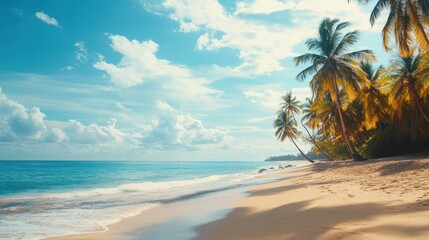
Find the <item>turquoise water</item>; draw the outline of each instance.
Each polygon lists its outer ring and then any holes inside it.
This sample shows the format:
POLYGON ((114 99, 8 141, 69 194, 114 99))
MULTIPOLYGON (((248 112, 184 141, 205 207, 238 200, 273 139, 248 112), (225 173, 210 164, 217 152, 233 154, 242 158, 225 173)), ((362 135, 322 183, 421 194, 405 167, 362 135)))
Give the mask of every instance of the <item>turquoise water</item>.
POLYGON ((219 191, 236 187, 259 175, 257 171, 261 168, 269 168, 277 163, 255 162, 131 162, 89 161, 0 161, 0 239, 38 239, 44 237, 104 230, 107 225, 137 214, 157 205, 180 200, 210 192, 219 191))

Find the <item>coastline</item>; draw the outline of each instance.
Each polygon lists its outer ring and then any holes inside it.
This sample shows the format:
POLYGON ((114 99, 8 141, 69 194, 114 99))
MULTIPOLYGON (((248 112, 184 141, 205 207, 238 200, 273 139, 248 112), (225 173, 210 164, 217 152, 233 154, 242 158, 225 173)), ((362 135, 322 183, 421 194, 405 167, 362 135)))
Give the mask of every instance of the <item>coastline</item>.
POLYGON ((283 170, 277 170, 273 172, 268 172, 256 177, 243 182, 238 186, 209 192, 181 200, 158 205, 143 211, 137 215, 122 219, 121 221, 106 226, 106 230, 102 231, 74 234, 44 238, 44 240, 81 240, 122 239, 169 239, 173 235, 178 239, 189 239, 197 237, 197 233, 194 229, 198 226, 226 217, 228 213, 232 211, 234 206, 248 195, 248 192, 254 187, 261 184, 274 181, 281 176, 279 172, 285 172, 292 169, 287 169, 283 170), (172 227, 177 230, 171 230, 172 227), (156 235, 161 233, 162 236, 156 235))
POLYGON ((223 239, 291 239, 295 240, 308 239, 357 239, 361 240, 374 239, 394 240, 399 239, 429 239, 429 185, 427 181, 429 177, 429 157, 406 156, 361 162, 331 162, 317 163, 311 167, 311 173, 302 175, 298 177, 261 185, 252 189, 249 196, 237 205, 227 218, 204 225, 197 228, 200 240, 223 239))
POLYGON ((185 221, 190 219, 190 214, 207 211, 222 212, 215 217, 211 216, 205 221, 194 224, 188 235, 171 235, 167 234, 155 239, 168 239, 173 236, 177 239, 197 239, 201 240, 228 239, 360 239, 429 239, 429 183, 429 157, 403 156, 398 157, 358 162, 345 161, 337 162, 319 162, 313 165, 267 174, 262 178, 275 180, 255 186, 218 193, 168 204, 151 209, 138 215, 109 226, 109 230, 102 232, 47 238, 51 240, 110 239, 145 239, 146 230, 159 224, 176 225, 171 220, 177 219, 185 221))

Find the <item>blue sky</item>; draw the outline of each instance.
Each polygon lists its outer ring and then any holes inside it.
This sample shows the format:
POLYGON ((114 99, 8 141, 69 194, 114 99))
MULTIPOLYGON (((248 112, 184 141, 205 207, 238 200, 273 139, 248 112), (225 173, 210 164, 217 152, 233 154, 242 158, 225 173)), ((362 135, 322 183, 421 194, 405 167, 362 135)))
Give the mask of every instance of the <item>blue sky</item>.
MULTIPOLYGON (((337 18, 353 23, 349 30, 359 29, 362 33, 356 49, 370 48, 375 51, 381 64, 386 64, 389 56, 381 47, 381 21, 371 28, 368 19, 371 6, 362 7, 344 0, 237 0, 233 1, 201 0, 197 1, 183 0, 146 0, 60 1, 53 0, 37 1, 10 1, 1 2, 0 19, 0 159, 95 159, 120 160, 262 160, 269 156, 298 152, 291 143, 276 142, 272 125, 282 94, 291 90, 301 101, 311 95, 307 82, 297 82, 294 77, 303 68, 293 66, 293 57, 306 52, 305 40, 316 35, 317 25, 325 17, 337 18)), ((308 150, 310 145, 301 141, 303 149, 308 150)))

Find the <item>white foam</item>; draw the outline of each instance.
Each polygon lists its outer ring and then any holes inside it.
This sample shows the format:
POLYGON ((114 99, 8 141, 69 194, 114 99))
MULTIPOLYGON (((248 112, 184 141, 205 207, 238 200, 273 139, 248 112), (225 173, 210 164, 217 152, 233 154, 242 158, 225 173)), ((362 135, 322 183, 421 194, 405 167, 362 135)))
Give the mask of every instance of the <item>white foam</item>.
MULTIPOLYGON (((39 194, 28 195, 13 199, 5 199, 14 205, 0 209, 4 214, 0 214, 0 239, 34 239, 71 234, 107 230, 108 226, 125 218, 136 215, 165 201, 177 199, 195 194, 237 185, 258 176, 257 171, 250 173, 241 173, 222 175, 214 175, 206 177, 184 180, 157 182, 129 183, 113 187, 77 190, 59 193, 39 194)), ((270 172, 280 170, 275 163, 266 167, 270 172), (270 169, 274 165, 274 171, 270 169)), ((304 164, 296 162, 292 164, 301 166, 304 164)))
POLYGON ((216 175, 200 178, 185 180, 158 182, 132 183, 109 188, 99 188, 88 190, 79 190, 61 193, 38 194, 37 196, 23 196, 13 199, 8 199, 9 202, 19 205, 1 209, 5 214, 0 214, 0 239, 35 239, 63 235, 106 230, 108 225, 119 221, 124 218, 130 217, 159 204, 163 201, 173 199, 178 199, 183 196, 191 195, 201 192, 214 190, 238 184, 242 181, 252 178, 256 174, 231 174, 229 175, 216 175))
POLYGON ((38 196, 39 198, 56 199, 72 199, 77 198, 97 196, 104 195, 109 195, 123 193, 137 193, 150 192, 182 187, 195 185, 204 183, 217 181, 223 178, 229 177, 232 175, 214 175, 202 178, 198 178, 187 180, 170 181, 162 182, 155 182, 133 183, 126 184, 120 185, 116 187, 106 188, 99 188, 88 190, 80 190, 67 192, 63 193, 45 194, 38 196))

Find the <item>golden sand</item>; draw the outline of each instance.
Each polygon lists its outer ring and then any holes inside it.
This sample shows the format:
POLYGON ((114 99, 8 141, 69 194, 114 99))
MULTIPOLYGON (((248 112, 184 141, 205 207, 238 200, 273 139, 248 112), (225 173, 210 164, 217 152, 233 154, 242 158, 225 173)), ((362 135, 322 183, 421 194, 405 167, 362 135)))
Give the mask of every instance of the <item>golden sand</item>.
POLYGON ((294 172, 298 177, 258 186, 252 191, 251 196, 242 201, 227 218, 198 228, 201 233, 199 239, 292 239, 296 240, 311 239, 360 239, 364 240, 377 239, 393 240, 398 239, 429 239, 429 160, 405 160, 391 159, 382 161, 348 162, 336 162, 318 163, 307 169, 294 172))
MULTIPOLYGON (((226 218, 198 227, 199 239, 204 240, 244 240, 253 239, 257 240, 286 239, 295 240, 330 239, 388 240, 405 239, 429 240, 429 160, 424 158, 409 160, 413 157, 401 157, 381 160, 373 160, 362 162, 329 162, 317 163, 310 166, 297 169, 284 171, 278 174, 279 180, 271 183, 258 185, 251 190, 249 196, 240 201, 226 218)), ((109 231, 99 233, 62 237, 56 239, 127 239, 127 232, 134 231, 145 223, 146 212, 139 216, 133 217, 111 227, 109 231)), ((178 205, 170 205, 171 209, 181 209, 180 205, 185 203, 173 203, 178 205)), ((153 209, 154 214, 161 217, 158 222, 163 220, 158 209, 153 209)), ((184 211, 194 211, 189 203, 184 211)), ((223 199, 212 199, 214 205, 218 203, 223 199)), ((171 212, 166 205, 165 211, 167 215, 171 212)))

